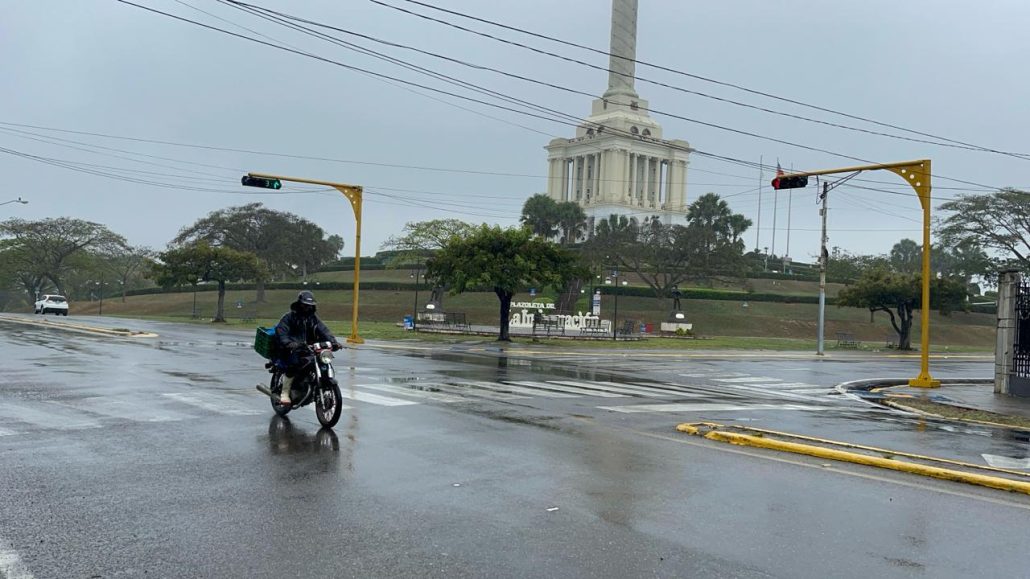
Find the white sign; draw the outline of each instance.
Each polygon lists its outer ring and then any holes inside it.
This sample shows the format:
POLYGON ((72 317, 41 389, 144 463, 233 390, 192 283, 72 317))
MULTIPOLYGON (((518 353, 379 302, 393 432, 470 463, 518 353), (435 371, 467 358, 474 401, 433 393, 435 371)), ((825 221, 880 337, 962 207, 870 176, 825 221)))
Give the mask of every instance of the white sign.
POLYGON ((517 302, 511 304, 511 309, 536 309, 540 310, 545 309, 555 309, 555 303, 529 302, 517 302))
MULTIPOLYGON (((579 312, 577 315, 560 315, 554 316, 561 321, 565 329, 572 329, 579 330, 585 326, 587 320, 598 320, 599 318, 588 313, 579 312)), ((535 312, 527 309, 523 309, 519 312, 515 312, 511 317, 509 323, 509 327, 526 328, 532 328, 535 312)), ((606 324, 605 321, 602 325, 606 324)))

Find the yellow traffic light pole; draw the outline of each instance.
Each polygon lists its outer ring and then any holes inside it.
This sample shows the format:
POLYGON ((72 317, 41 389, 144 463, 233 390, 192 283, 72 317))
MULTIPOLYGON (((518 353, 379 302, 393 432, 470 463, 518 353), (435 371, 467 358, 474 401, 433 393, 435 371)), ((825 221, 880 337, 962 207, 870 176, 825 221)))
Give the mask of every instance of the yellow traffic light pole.
POLYGON ((913 161, 858 166, 814 171, 791 173, 780 178, 802 177, 846 173, 854 173, 869 170, 888 170, 902 177, 916 192, 923 210, 922 298, 921 303, 921 370, 919 376, 910 380, 909 385, 915 387, 935 388, 940 386, 940 381, 933 379, 929 371, 929 347, 930 271, 931 160, 926 159, 913 161))
POLYGON ((365 343, 358 332, 359 294, 362 210, 363 188, 360 186, 317 180, 259 173, 249 173, 248 177, 327 186, 337 189, 350 201, 356 220, 354 273, 353 286, 352 324, 351 334, 347 339, 348 343, 359 344, 365 343))

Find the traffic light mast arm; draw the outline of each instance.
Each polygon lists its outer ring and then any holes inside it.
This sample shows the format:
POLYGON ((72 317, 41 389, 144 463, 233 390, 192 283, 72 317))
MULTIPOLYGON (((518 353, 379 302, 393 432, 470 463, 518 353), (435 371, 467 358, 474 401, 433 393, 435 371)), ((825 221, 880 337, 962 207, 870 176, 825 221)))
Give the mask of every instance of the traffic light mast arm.
POLYGON ((347 342, 358 344, 364 343, 358 332, 359 292, 362 212, 363 190, 361 186, 311 179, 259 173, 248 173, 248 177, 252 177, 316 185, 322 185, 334 188, 341 192, 350 202, 356 219, 354 273, 351 334, 348 338, 347 342))
POLYGON ((929 338, 930 280, 930 250, 931 172, 931 161, 927 159, 911 161, 868 165, 784 174, 780 178, 802 177, 833 174, 858 172, 868 170, 888 170, 902 177, 917 193, 923 212, 922 298, 921 302, 921 370, 919 376, 910 380, 909 385, 919 387, 939 387, 940 381, 932 378, 929 371, 929 354, 930 342, 929 338))

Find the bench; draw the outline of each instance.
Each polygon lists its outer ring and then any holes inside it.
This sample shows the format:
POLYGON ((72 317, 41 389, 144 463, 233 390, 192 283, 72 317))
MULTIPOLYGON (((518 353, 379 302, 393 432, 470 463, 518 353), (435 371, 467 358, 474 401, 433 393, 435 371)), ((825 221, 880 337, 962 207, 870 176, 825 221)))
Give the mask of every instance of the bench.
POLYGON ((620 336, 626 337, 637 336, 639 335, 639 324, 637 320, 625 320, 622 325, 618 332, 620 336))
POLYGON ((536 336, 542 332, 545 336, 558 335, 565 336, 565 325, 563 321, 559 316, 553 315, 541 315, 537 314, 534 318, 533 331, 533 335, 536 336))
POLYGON ((860 342, 855 339, 854 335, 850 333, 839 332, 836 334, 837 338, 837 348, 857 348, 860 346, 860 342))
POLYGON ((466 314, 461 312, 450 312, 446 313, 430 312, 423 312, 418 314, 416 329, 421 328, 431 331, 444 331, 464 333, 472 333, 466 318, 466 314))

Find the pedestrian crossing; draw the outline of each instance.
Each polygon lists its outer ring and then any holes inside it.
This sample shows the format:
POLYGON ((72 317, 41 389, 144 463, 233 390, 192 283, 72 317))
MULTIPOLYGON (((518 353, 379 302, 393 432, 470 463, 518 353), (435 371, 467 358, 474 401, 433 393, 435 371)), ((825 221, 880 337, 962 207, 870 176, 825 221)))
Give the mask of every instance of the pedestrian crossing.
MULTIPOLYGON (((834 406, 830 388, 764 376, 751 376, 733 372, 711 373, 694 372, 680 374, 681 380, 662 382, 622 382, 559 378, 547 380, 479 380, 432 375, 418 378, 381 376, 359 373, 360 383, 341 383, 345 411, 369 407, 394 408, 430 404, 457 405, 473 402, 523 403, 535 399, 553 400, 623 414, 668 413, 700 413, 751 410, 822 410, 834 406)), ((188 391, 98 396, 59 400, 14 400, 0 404, 0 437, 10 437, 38 431, 72 431, 96 429, 123 423, 172 423, 221 416, 240 417, 270 415, 271 409, 265 397, 256 391, 192 389, 188 391)))

